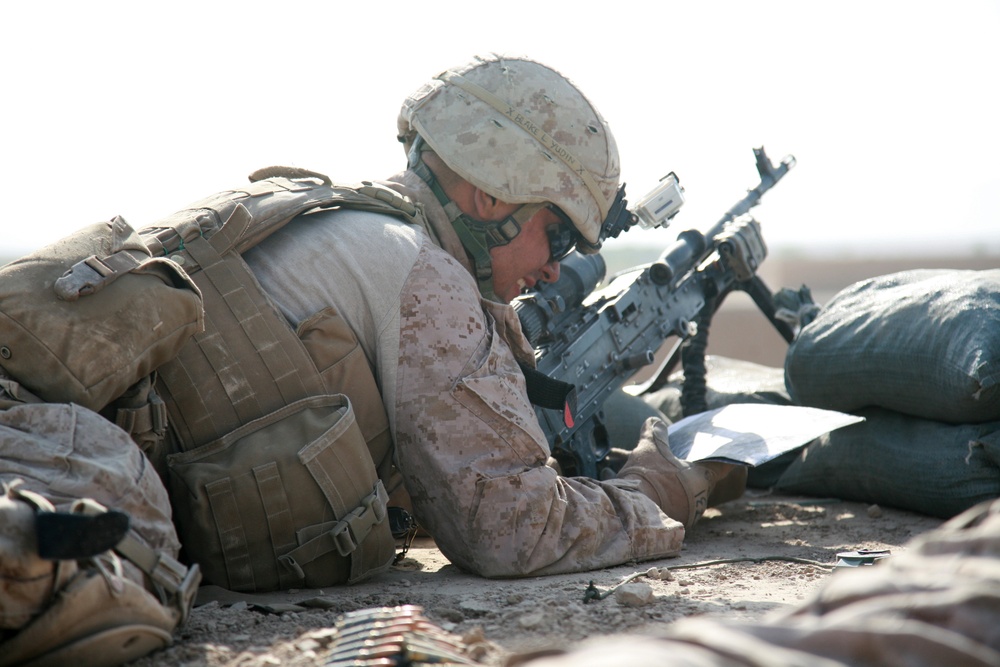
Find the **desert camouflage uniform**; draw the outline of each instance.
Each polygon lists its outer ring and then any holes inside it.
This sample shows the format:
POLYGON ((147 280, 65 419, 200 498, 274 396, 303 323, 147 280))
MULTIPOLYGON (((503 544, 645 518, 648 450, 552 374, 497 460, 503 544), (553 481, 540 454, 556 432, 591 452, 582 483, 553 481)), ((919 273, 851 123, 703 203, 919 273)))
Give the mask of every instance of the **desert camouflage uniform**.
MULTIPOLYGON (((426 232, 389 217, 358 211, 327 212, 301 217, 244 256, 265 291, 294 326, 326 307, 334 307, 353 328, 377 378, 396 447, 393 457, 402 475, 418 521, 431 533, 446 556, 462 568, 490 577, 536 575, 593 569, 629 561, 677 555, 683 538, 684 528, 666 515, 631 482, 564 478, 545 465, 550 450, 526 394, 525 382, 515 360, 530 361, 533 357, 512 307, 482 299, 461 243, 429 189, 410 171, 384 183, 423 205, 429 221, 426 232)), ((376 462, 383 478, 388 462, 376 462)))
POLYGON ((1000 662, 1000 503, 996 500, 977 505, 939 527, 912 540, 904 551, 873 566, 835 572, 811 598, 793 609, 776 612, 759 622, 738 622, 721 619, 685 619, 665 627, 661 637, 624 635, 595 639, 558 656, 554 650, 541 651, 541 657, 517 655, 506 663, 511 667, 632 667, 668 665, 679 667, 934 667, 944 666, 993 667, 1000 662))

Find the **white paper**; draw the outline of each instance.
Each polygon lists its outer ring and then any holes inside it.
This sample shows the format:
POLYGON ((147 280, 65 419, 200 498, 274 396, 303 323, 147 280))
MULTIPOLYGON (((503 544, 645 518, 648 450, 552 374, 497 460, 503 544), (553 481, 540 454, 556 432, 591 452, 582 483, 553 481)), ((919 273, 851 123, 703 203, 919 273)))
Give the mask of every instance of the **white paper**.
POLYGON ((694 415, 671 425, 668 430, 670 450, 678 457, 691 461, 715 459, 755 466, 762 464, 784 453, 803 446, 821 435, 845 426, 864 421, 864 418, 835 411, 804 407, 761 404, 735 404, 694 415))

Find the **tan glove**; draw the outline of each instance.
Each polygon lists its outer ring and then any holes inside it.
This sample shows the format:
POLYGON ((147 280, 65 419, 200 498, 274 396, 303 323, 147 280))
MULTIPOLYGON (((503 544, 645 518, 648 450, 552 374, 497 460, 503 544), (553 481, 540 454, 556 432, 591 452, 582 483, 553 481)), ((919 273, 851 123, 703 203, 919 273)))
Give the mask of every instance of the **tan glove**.
POLYGON ((630 453, 617 477, 624 479, 631 479, 639 482, 641 491, 655 502, 670 517, 684 524, 686 529, 690 529, 707 508, 740 497, 745 490, 747 471, 746 466, 716 462, 689 462, 678 458, 671 452, 668 444, 667 423, 657 418, 650 418, 644 423, 638 445, 630 453))

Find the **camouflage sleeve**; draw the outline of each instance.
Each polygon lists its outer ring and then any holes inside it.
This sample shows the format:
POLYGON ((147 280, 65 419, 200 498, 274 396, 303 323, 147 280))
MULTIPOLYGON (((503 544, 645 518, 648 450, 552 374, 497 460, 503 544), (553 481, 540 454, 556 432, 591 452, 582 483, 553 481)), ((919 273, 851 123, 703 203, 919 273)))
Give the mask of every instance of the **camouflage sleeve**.
POLYGON ((397 458, 419 522, 434 536, 445 555, 462 568, 490 577, 522 576, 588 570, 635 560, 677 555, 684 531, 635 488, 623 482, 603 482, 582 478, 563 478, 545 464, 550 450, 527 397, 523 378, 509 346, 498 333, 498 323, 483 306, 471 276, 442 251, 424 247, 401 294, 399 364, 395 405, 397 458))

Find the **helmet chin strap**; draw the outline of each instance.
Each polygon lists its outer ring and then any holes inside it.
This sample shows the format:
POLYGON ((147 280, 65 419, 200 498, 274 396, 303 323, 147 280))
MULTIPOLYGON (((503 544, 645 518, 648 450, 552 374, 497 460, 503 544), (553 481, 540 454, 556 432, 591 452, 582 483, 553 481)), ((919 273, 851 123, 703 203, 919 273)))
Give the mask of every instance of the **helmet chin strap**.
POLYGON ((512 215, 499 222, 483 222, 474 220, 464 213, 454 201, 450 199, 433 173, 419 157, 425 142, 418 136, 412 146, 408 156, 408 167, 428 185, 441 205, 473 263, 476 278, 481 295, 489 300, 500 301, 494 290, 492 265, 489 248, 507 244, 520 233, 521 227, 517 219, 512 215))

